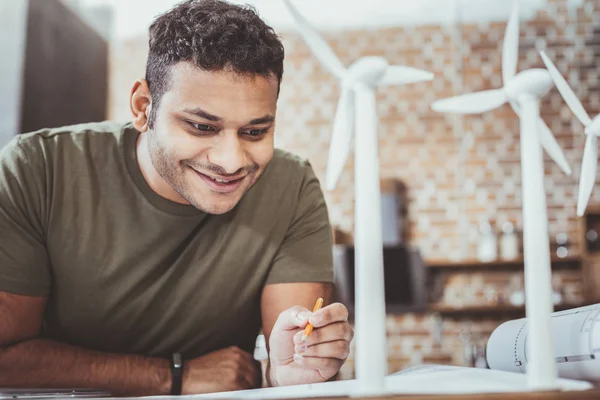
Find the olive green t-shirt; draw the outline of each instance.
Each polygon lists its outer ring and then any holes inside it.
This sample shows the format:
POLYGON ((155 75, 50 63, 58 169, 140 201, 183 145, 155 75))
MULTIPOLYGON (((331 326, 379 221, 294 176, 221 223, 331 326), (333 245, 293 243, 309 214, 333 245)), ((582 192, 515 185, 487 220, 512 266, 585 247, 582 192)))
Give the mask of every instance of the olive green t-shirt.
POLYGON ((42 336, 71 344, 101 351, 163 356, 179 351, 189 359, 233 344, 251 352, 260 327, 260 297, 264 285, 287 282, 333 282, 331 233, 326 206, 319 183, 308 162, 278 149, 260 178, 232 211, 221 215, 206 214, 191 206, 172 202, 156 194, 144 180, 136 160, 136 141, 139 134, 132 126, 104 122, 39 131, 18 136, 0 151, 0 291, 48 298, 42 336))

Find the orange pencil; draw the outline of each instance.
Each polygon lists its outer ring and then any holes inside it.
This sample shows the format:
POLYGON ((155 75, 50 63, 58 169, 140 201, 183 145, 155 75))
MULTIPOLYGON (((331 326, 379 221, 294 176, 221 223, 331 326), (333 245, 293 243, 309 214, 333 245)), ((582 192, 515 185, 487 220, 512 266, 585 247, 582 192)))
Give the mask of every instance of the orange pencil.
MULTIPOLYGON (((302 341, 306 341, 306 340, 313 330, 313 326, 309 323, 308 323, 305 328, 304 333, 302 339, 302 341)), ((322 307, 323 303, 323 298, 318 298, 313 309, 313 314, 317 311, 322 307)))

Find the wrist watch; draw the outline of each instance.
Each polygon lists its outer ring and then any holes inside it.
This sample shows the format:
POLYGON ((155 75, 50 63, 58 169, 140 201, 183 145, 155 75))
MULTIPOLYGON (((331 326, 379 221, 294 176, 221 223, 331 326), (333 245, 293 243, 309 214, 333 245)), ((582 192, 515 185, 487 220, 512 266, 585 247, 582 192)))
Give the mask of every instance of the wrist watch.
POLYGON ((172 378, 171 391, 171 395, 182 395, 183 367, 183 360, 180 353, 173 353, 171 359, 171 372, 172 378))

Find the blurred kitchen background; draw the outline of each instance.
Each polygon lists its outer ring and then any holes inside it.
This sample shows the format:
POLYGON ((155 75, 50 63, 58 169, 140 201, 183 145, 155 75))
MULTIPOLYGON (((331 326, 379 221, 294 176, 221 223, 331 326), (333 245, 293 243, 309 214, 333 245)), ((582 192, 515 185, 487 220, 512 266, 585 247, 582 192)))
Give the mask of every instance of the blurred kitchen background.
MULTIPOLYGON (((372 0, 363 3, 340 0, 295 0, 298 9, 320 31, 346 65, 365 55, 382 55, 392 63, 426 69, 436 74, 435 81, 400 87, 382 87, 377 92, 384 231, 389 362, 390 372, 423 362, 484 367, 487 336, 503 321, 524 316, 519 122, 509 106, 478 116, 452 116, 434 113, 429 106, 436 99, 501 86, 501 46, 512 2, 493 0, 372 0)), ((175 0, 0 0, 0 132, 0 147, 15 134, 44 127, 106 119, 129 120, 129 91, 134 80, 143 77, 147 48, 146 29, 153 17, 173 5, 175 0)), ((600 184, 594 189, 585 218, 577 218, 575 212, 584 139, 583 128, 575 119, 555 89, 542 100, 542 116, 561 144, 574 174, 567 176, 545 155, 545 165, 555 310, 600 302, 600 184)), ((319 178, 324 178, 332 123, 339 92, 338 81, 319 64, 298 35, 287 11, 278 0, 248 0, 281 35, 286 51, 284 80, 279 101, 276 145, 310 159, 319 178)), ((600 112, 600 2, 577 0, 521 0, 519 70, 543 66, 538 50, 547 51, 592 116, 600 112)), ((336 244, 334 249, 338 298, 353 309, 353 163, 351 157, 335 191, 326 193, 336 244)), ((354 363, 351 355, 339 378, 352 378, 354 363)))

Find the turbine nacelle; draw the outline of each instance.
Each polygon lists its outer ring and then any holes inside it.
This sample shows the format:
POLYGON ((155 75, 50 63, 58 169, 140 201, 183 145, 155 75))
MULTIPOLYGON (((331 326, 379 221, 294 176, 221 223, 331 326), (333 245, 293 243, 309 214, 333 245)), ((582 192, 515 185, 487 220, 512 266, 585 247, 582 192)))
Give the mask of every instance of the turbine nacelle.
POLYGON ((386 71, 389 65, 385 58, 376 56, 367 56, 358 60, 349 67, 347 73, 343 78, 342 85, 347 88, 351 88, 358 82, 374 87, 380 82, 386 71))
POLYGON ((593 119, 591 124, 589 126, 585 127, 585 131, 584 131, 586 135, 592 135, 597 137, 600 136, 600 114, 593 119))
POLYGON ((519 97, 526 94, 533 96, 539 99, 547 94, 554 85, 551 77, 547 70, 535 68, 536 69, 530 69, 519 73, 513 78, 506 83, 504 89, 508 97, 512 101, 518 101, 519 97))

